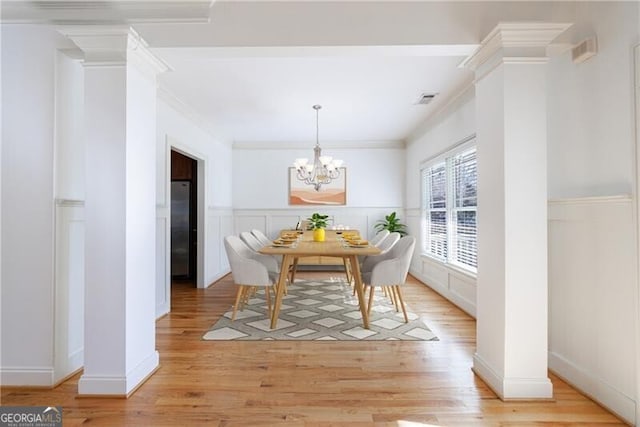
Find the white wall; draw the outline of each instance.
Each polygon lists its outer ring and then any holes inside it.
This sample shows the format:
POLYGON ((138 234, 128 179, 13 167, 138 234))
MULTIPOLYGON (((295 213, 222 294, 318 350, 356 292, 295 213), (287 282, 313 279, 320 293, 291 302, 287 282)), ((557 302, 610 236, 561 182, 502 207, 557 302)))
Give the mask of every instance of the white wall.
POLYGON ((165 93, 157 102, 157 137, 156 158, 157 162, 156 201, 156 255, 156 299, 158 316, 168 312, 170 300, 170 185, 170 151, 172 147, 198 160, 198 167, 202 173, 198 183, 199 189, 203 189, 204 199, 198 209, 198 228, 202 235, 204 244, 198 244, 198 287, 206 287, 230 271, 224 251, 222 238, 226 235, 232 234, 232 147, 221 139, 217 138, 200 125, 199 119, 186 107, 165 93))
MULTIPOLYGON (((406 171, 407 223, 412 234, 417 236, 422 243, 421 235, 421 176, 420 167, 422 163, 446 151, 459 142, 475 133, 475 102, 473 86, 470 81, 468 88, 461 93, 456 99, 426 126, 415 133, 408 142, 406 153, 406 171)), ((476 310, 476 281, 474 277, 454 269, 450 268, 428 256, 414 256, 410 273, 453 302, 474 317, 476 310)), ((417 254, 422 253, 422 244, 416 247, 417 254)))
POLYGON ((3 385, 53 385, 54 310, 54 124, 56 48, 66 45, 66 41, 51 28, 38 26, 6 25, 1 26, 2 36, 2 159, 2 237, 2 263, 1 316, 2 362, 1 381, 3 385))
POLYGON ((552 201, 549 206, 549 365, 551 369, 629 421, 634 423, 637 398, 634 381, 639 357, 635 349, 637 306, 634 302, 638 284, 633 197, 637 198, 634 167, 635 149, 633 95, 633 47, 640 43, 638 2, 612 2, 608 3, 580 3, 576 10, 575 41, 595 35, 598 41, 598 55, 581 64, 573 64, 568 53, 552 59, 549 64, 548 192, 552 201))
POLYGON ((84 70, 79 60, 73 59, 62 52, 56 52, 55 127, 55 227, 55 347, 54 351, 55 381, 59 381, 82 367, 84 360, 84 245, 85 151, 83 132, 84 84, 84 70))
POLYGON ((312 144, 307 148, 301 149, 281 148, 267 149, 251 148, 234 148, 233 153, 233 187, 235 226, 235 233, 255 228, 262 230, 273 237, 283 228, 294 227, 298 220, 306 218, 317 211, 330 215, 332 221, 336 224, 347 225, 367 233, 370 237, 374 235, 373 224, 392 211, 397 211, 403 221, 404 187, 404 148, 382 148, 366 149, 358 147, 350 148, 323 148, 323 154, 344 160, 347 171, 347 204, 343 206, 288 206, 288 169, 296 158, 313 158, 312 144))
MULTIPOLYGON (((294 149, 281 148, 263 149, 233 149, 233 209, 297 209, 288 205, 288 169, 296 158, 313 158, 313 147, 311 143, 308 148, 294 149)), ((404 199, 403 190, 404 181, 403 164, 405 151, 401 148, 381 148, 367 149, 363 148, 337 149, 323 147, 323 155, 329 155, 335 158, 342 159, 347 170, 347 207, 375 207, 402 206, 404 199)))
POLYGON ((549 84, 548 89, 549 135, 549 198, 565 198, 591 196, 606 196, 614 194, 632 194, 634 178, 633 163, 633 131, 634 127, 633 104, 633 75, 632 48, 640 42, 638 8, 638 2, 607 2, 583 4, 576 8, 575 42, 586 36, 597 36, 598 54, 583 64, 574 64, 569 53, 552 58, 548 66, 549 84))
MULTIPOLYGON (((635 239, 635 216, 631 196, 635 190, 633 84, 633 49, 640 41, 638 25, 638 4, 633 2, 589 3, 585 2, 557 6, 563 19, 576 22, 572 31, 573 43, 593 34, 598 38, 599 54, 581 65, 572 64, 569 52, 552 58, 548 66, 548 194, 552 200, 549 205, 549 365, 552 370, 633 424, 637 399, 635 383, 638 356, 635 349, 637 308, 637 268, 638 256, 635 239)), ((469 102, 457 102, 410 140, 407 150, 407 207, 410 226, 415 229, 420 225, 419 210, 420 204, 419 161, 443 150, 446 146, 475 131, 474 102, 472 97, 469 102)), ((475 285, 469 281, 459 284, 455 273, 425 258, 421 262, 414 260, 412 273, 470 313, 475 313, 475 285)))

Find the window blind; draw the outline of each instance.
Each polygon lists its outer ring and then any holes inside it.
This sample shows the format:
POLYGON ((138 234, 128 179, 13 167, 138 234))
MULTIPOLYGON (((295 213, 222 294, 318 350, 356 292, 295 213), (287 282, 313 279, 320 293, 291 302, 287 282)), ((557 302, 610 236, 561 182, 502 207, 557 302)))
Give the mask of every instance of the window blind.
POLYGON ((465 146, 426 166, 422 172, 424 218, 425 227, 423 231, 423 251, 430 256, 473 272, 477 271, 477 174, 476 147, 465 144, 465 146))
POLYGON ((454 228, 451 234, 453 252, 451 261, 467 267, 475 271, 477 267, 477 172, 476 151, 475 147, 454 156, 451 161, 453 193, 454 204, 452 211, 453 218, 452 223, 454 228))

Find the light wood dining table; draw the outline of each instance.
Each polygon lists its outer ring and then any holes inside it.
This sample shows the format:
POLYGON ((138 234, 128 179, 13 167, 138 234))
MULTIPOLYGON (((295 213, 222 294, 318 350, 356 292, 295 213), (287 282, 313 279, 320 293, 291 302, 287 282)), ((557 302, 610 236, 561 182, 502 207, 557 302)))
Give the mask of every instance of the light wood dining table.
POLYGON ((369 321, 364 296, 364 285, 362 279, 358 260, 358 256, 380 255, 380 249, 374 246, 352 247, 342 240, 340 231, 326 230, 325 242, 313 242, 313 231, 306 231, 301 234, 297 242, 288 247, 274 246, 265 246, 258 251, 263 254, 282 256, 282 264, 276 288, 276 296, 271 321, 271 329, 276 327, 280 309, 285 289, 287 277, 291 266, 297 265, 298 258, 312 256, 338 257, 349 263, 362 317, 364 329, 369 329, 369 321))

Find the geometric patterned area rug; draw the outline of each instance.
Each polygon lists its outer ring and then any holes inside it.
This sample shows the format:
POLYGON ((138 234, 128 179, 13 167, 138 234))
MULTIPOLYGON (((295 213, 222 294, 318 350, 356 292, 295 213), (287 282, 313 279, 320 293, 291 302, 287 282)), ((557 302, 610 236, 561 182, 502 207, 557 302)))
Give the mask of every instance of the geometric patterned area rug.
POLYGON ((439 341, 434 333, 407 307, 409 323, 405 323, 402 312, 397 312, 395 307, 379 288, 376 292, 370 318, 370 330, 363 328, 357 297, 353 295, 352 287, 342 278, 333 277, 325 280, 296 280, 294 284, 288 286, 287 293, 283 298, 276 329, 271 330, 264 292, 261 290, 244 305, 244 310, 237 312, 235 321, 231 321, 232 307, 223 315, 201 339, 205 340, 410 340, 439 341))

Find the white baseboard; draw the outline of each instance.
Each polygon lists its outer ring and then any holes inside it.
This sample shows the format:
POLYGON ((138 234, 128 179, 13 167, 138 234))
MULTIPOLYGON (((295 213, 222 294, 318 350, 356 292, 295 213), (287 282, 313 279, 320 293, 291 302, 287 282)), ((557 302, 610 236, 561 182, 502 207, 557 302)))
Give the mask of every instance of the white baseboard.
POLYGON ((429 278, 422 273, 421 269, 415 268, 411 268, 409 273, 430 288, 452 303, 475 319, 476 317, 476 307, 474 303, 456 293, 451 291, 447 286, 429 278))
POLYGON ((109 395, 118 396, 128 396, 130 392, 136 389, 150 375, 156 370, 159 365, 159 355, 157 351, 154 351, 133 369, 128 372, 126 376, 95 376, 86 374, 82 375, 78 383, 78 395, 96 395, 105 396, 109 395))
POLYGON ((212 276, 207 282, 208 283, 207 287, 209 287, 214 283, 222 278, 231 272, 231 270, 230 269, 226 269, 212 276))
POLYGON ((597 377, 556 353, 549 352, 548 356, 549 364, 549 369, 558 376, 624 420, 632 425, 636 425, 636 404, 633 398, 624 394, 597 377))
POLYGON ((160 319, 162 317, 167 314, 170 311, 169 302, 156 306, 156 320, 160 319))
POLYGON ((29 367, 4 367, 0 369, 0 384, 3 386, 33 386, 50 387, 54 385, 54 371, 53 367, 28 368, 29 367))
POLYGON ((519 399, 551 399, 553 396, 553 387, 551 381, 547 378, 506 378, 502 377, 498 374, 476 353, 473 359, 474 363, 473 370, 502 400, 519 399))

